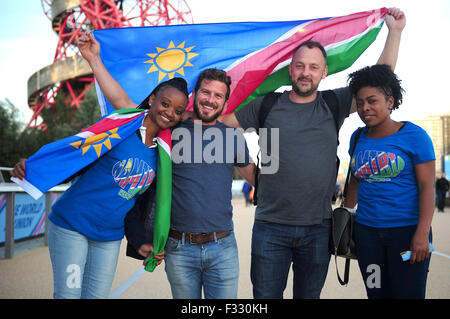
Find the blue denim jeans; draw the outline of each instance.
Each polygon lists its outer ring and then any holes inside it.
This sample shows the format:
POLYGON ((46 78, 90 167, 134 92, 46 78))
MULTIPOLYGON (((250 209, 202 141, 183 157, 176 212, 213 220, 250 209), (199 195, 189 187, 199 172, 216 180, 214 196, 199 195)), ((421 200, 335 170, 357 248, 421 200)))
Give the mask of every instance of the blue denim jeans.
POLYGON ((322 224, 307 226, 297 226, 283 225, 259 221, 255 221, 253 229, 252 243, 251 278, 253 285, 253 294, 256 299, 268 298, 275 299, 282 299, 285 288, 290 267, 292 263, 294 277, 293 294, 293 299, 318 299, 326 279, 330 257, 328 250, 329 237, 331 229, 331 220, 325 219, 322 224))
MULTIPOLYGON (((412 264, 408 261, 403 262, 400 253, 404 251, 410 250, 411 240, 416 230, 416 226, 412 226, 391 228, 375 228, 355 223, 355 241, 359 267, 364 281, 367 293, 369 299, 425 299, 426 284, 430 258, 423 261, 412 264)), ((431 229, 430 231, 429 241, 432 241, 431 229)))
POLYGON ((48 240, 50 256, 53 270, 54 286, 54 299, 83 299, 108 298, 111 286, 113 281, 120 249, 121 240, 104 242, 95 241, 91 240, 79 233, 58 226, 48 220, 49 225, 48 234, 48 240))
POLYGON ((232 299, 237 298, 239 268, 238 251, 234 233, 232 231, 231 234, 223 238, 203 244, 192 244, 182 239, 179 240, 169 237, 165 248, 165 269, 171 288, 172 294, 174 299, 201 299, 202 287, 205 299, 232 299))

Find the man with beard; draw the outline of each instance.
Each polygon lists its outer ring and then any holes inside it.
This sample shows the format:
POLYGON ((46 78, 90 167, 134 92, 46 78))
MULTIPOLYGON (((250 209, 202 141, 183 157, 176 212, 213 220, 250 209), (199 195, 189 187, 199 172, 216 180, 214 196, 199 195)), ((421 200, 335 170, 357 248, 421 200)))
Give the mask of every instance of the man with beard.
MULTIPOLYGON (((253 284, 253 293, 255 298, 282 298, 291 264, 292 262, 294 275, 293 298, 319 298, 328 270, 329 259, 328 244, 331 225, 332 197, 335 188, 336 178, 337 129, 332 112, 324 98, 323 92, 318 91, 319 82, 327 76, 326 52, 320 43, 308 41, 299 46, 294 53, 288 70, 292 81, 292 90, 284 92, 276 101, 266 118, 263 127, 267 129, 267 141, 272 141, 270 128, 279 128, 279 170, 273 174, 261 174, 259 181, 257 194, 258 198, 252 237, 251 279, 253 284)), ((386 22, 389 32, 384 49, 377 64, 389 64, 393 70, 397 60, 401 34, 405 24, 405 15, 398 9, 392 8, 386 16, 386 22)), ((245 108, 219 119, 229 126, 259 129, 259 116, 263 98, 259 98, 249 103, 245 108)), ((348 87, 333 90, 338 111, 337 123, 338 129, 349 114, 352 103, 352 96, 348 87)), ((261 153, 270 154, 271 144, 264 150, 262 145, 261 153)))
POLYGON ((173 144, 172 154, 173 166, 173 180, 171 226, 165 250, 165 268, 174 299, 201 299, 203 288, 204 298, 237 298, 239 267, 237 246, 233 229, 231 198, 232 177, 234 168, 253 185, 255 164, 251 163, 244 137, 240 131, 217 121, 218 117, 226 106, 230 92, 231 79, 223 70, 207 69, 200 74, 193 93, 194 112, 172 132, 173 144))

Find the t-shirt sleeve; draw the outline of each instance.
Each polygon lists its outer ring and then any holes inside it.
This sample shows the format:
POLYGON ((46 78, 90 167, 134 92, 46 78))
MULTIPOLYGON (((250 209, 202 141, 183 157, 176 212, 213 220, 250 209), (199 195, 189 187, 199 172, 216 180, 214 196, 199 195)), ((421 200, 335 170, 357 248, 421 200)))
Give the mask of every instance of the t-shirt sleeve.
POLYGON ((250 128, 254 128, 255 130, 259 130, 259 113, 262 103, 263 97, 259 97, 246 105, 236 112, 235 113, 236 118, 241 126, 245 130, 250 128))
POLYGON ((344 121, 349 115, 350 110, 352 102, 352 95, 349 87, 343 87, 341 88, 335 89, 332 91, 336 94, 338 101, 340 110, 339 113, 338 124, 339 122, 339 127, 341 127, 344 121))
POLYGON ((411 134, 409 138, 409 145, 410 145, 412 161, 414 165, 421 164, 426 162, 431 161, 436 159, 433 145, 432 141, 430 137, 425 130, 417 126, 416 134, 411 134))

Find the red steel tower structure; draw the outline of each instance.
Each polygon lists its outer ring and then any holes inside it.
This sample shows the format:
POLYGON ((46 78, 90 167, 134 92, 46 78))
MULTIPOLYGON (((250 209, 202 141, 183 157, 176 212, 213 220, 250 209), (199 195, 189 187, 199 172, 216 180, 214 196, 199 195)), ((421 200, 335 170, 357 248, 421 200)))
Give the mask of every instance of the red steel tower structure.
POLYGON ((193 23, 192 13, 185 0, 41 0, 44 13, 51 21, 52 28, 58 36, 58 41, 53 63, 33 74, 28 81, 28 105, 34 111, 27 127, 46 129, 46 123, 37 124, 38 116, 44 108, 50 108, 55 105, 55 99, 59 92, 63 92, 67 97, 67 107, 79 108, 81 100, 94 82, 92 72, 86 61, 82 58, 76 45, 78 38, 90 30, 99 29, 138 26, 148 26, 193 23))

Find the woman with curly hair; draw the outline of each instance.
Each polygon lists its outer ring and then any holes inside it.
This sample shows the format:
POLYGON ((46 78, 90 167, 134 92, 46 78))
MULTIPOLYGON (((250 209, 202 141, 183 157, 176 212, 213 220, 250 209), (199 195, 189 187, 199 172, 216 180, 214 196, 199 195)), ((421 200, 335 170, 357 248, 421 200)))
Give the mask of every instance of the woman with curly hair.
MULTIPOLYGON (((357 71, 349 75, 349 86, 357 104, 357 113, 366 126, 357 142, 350 165, 352 175, 347 197, 344 203, 345 207, 353 207, 357 204, 355 228, 354 233, 359 266, 364 280, 368 298, 425 298, 427 276, 430 259, 430 244, 432 240, 431 223, 434 210, 434 197, 435 155, 431 139, 423 129, 408 121, 402 122, 395 121, 391 117, 392 110, 397 109, 402 102, 404 92, 400 81, 388 65, 374 65, 357 71), (410 261, 403 261, 401 253, 405 251, 411 251, 410 261)), ((356 131, 352 135, 350 145, 354 143, 356 131)))

